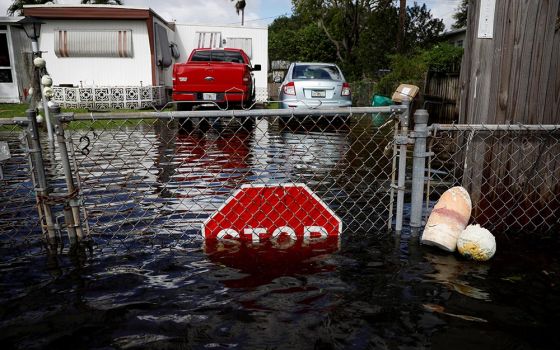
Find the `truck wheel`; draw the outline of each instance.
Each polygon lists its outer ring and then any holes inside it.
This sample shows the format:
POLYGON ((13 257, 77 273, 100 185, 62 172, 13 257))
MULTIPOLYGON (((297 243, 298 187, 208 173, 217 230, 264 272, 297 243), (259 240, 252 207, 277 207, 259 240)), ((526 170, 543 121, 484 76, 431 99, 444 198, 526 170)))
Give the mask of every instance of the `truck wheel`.
POLYGON ((176 106, 176 110, 179 111, 192 111, 193 107, 193 105, 189 103, 177 103, 176 106))
MULTIPOLYGON (((192 131, 193 127, 193 123, 191 119, 189 118, 178 118, 181 129, 188 132, 192 131)), ((192 104, 188 103, 177 103, 175 106, 176 111, 191 111, 193 106, 192 104)))

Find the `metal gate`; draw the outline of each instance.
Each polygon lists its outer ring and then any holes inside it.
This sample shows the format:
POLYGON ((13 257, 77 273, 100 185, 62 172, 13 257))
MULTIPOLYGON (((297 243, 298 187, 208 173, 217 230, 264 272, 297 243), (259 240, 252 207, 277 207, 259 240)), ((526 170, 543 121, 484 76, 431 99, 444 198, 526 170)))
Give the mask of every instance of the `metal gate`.
MULTIPOLYGON (((99 246, 106 247, 141 238, 152 239, 165 235, 174 237, 178 240, 199 239, 200 224, 209 216, 237 189, 244 184, 305 183, 344 221, 345 231, 382 233, 393 227, 395 200, 398 187, 396 181, 398 126, 409 117, 406 106, 321 111, 317 110, 259 110, 237 111, 153 112, 133 114, 57 114, 55 126, 56 142, 43 141, 41 145, 31 146, 15 142, 10 147, 19 150, 21 157, 9 159, 0 209, 3 224, 1 237, 13 243, 36 236, 37 228, 42 229, 49 246, 58 247, 65 241, 93 240, 99 246), (12 212, 20 212, 17 207, 9 204, 23 185, 29 189, 25 197, 26 208, 40 208, 35 215, 26 215, 31 222, 38 223, 33 230, 17 221, 12 212), (19 181, 12 174, 12 164, 22 171, 33 173, 32 181, 19 181), (30 156, 32 167, 23 161, 26 153, 30 156)), ((26 127, 19 134, 33 142, 34 117, 30 112, 29 119, 20 120, 6 133, 13 136, 17 128, 26 127)), ((401 214, 404 200, 404 185, 399 204, 401 214)))

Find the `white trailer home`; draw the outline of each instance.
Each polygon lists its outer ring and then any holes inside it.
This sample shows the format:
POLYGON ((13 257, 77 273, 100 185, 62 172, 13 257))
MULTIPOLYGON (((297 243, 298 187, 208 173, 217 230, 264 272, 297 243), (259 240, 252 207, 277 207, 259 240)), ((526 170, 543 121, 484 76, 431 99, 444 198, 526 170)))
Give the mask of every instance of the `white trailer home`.
POLYGON ((262 101, 267 99, 266 85, 266 73, 268 57, 267 28, 219 27, 200 26, 167 22, 151 9, 123 6, 101 5, 51 5, 24 5, 24 15, 39 18, 43 23, 38 45, 47 63, 47 68, 54 81, 54 100, 64 106, 97 109, 124 108, 144 108, 165 103, 168 99, 172 86, 172 68, 174 63, 185 61, 193 48, 215 45, 207 47, 240 47, 249 50, 254 62, 262 65, 263 72, 256 72, 257 98, 262 101), (215 41, 209 37, 221 39, 215 41))
POLYGON ((174 37, 174 26, 161 18, 150 9, 121 6, 81 5, 50 5, 24 6, 24 15, 36 17, 43 22, 39 43, 39 47, 47 63, 47 69, 54 82, 54 100, 64 106, 97 109, 124 108, 145 108, 153 105, 161 105, 166 99, 166 90, 171 87, 171 75, 173 60, 170 56, 169 37, 174 37))

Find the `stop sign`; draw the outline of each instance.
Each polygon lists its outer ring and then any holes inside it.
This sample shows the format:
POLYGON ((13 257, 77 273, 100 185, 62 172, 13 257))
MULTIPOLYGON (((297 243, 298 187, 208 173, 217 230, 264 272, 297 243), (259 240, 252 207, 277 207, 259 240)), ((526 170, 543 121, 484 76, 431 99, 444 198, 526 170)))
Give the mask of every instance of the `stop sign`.
POLYGON ((323 243, 327 241, 332 242, 335 237, 337 243, 342 230, 342 222, 331 209, 306 186, 302 184, 283 184, 279 185, 244 185, 238 190, 212 215, 203 224, 202 233, 206 241, 234 240, 256 245, 268 242, 279 248, 288 248, 293 246, 298 242, 297 246, 306 246, 323 243))

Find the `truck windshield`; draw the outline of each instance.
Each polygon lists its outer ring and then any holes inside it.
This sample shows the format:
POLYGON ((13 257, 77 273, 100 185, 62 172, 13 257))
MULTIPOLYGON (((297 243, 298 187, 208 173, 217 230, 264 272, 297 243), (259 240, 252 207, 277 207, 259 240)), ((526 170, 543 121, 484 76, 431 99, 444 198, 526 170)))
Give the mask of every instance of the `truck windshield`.
POLYGON ((243 57, 242 57, 241 53, 233 51, 217 50, 205 50, 201 51, 196 51, 191 60, 191 61, 214 62, 223 62, 244 63, 243 57))

